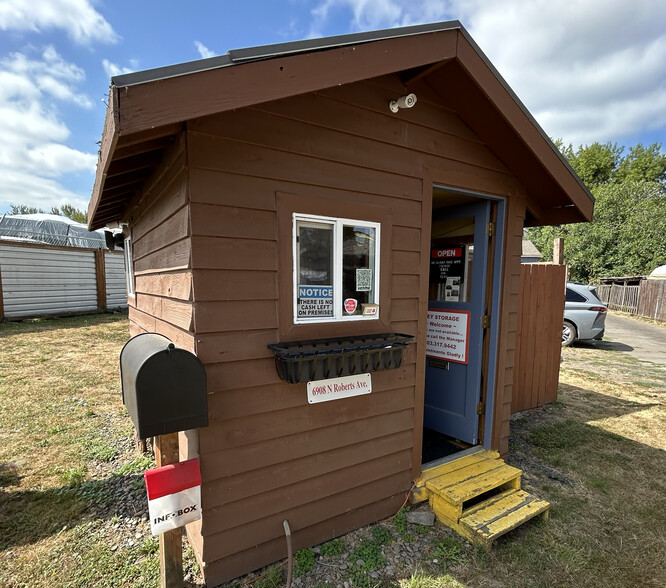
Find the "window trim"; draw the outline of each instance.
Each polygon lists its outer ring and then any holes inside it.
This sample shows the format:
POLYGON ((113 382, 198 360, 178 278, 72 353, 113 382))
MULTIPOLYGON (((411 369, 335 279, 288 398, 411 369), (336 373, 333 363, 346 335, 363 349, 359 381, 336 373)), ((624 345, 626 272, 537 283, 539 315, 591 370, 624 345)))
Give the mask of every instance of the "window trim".
POLYGON ((381 230, 381 223, 374 221, 292 212, 292 291, 293 295, 292 316, 294 325, 323 324, 376 320, 380 319, 381 309, 380 307, 375 315, 345 315, 342 310, 343 268, 343 244, 342 231, 344 226, 352 225, 375 229, 374 275, 373 276, 375 289, 372 303, 379 305, 380 301, 380 288, 381 230), (297 225, 299 221, 333 225, 333 317, 298 318, 298 260, 297 225))
POLYGON ((124 238, 124 242, 125 272, 127 294, 129 298, 135 298, 135 286, 133 262, 131 236, 127 236, 124 238))

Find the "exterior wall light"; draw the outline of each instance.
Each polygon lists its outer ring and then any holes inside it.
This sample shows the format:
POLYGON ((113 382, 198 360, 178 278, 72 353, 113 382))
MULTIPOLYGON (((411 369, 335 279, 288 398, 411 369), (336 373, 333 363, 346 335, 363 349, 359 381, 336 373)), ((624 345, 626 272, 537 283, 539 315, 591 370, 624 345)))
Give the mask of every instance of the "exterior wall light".
POLYGON ((389 103, 389 107, 392 113, 396 113, 402 108, 411 108, 415 105, 417 101, 417 96, 413 93, 411 93, 396 100, 394 100, 389 103))

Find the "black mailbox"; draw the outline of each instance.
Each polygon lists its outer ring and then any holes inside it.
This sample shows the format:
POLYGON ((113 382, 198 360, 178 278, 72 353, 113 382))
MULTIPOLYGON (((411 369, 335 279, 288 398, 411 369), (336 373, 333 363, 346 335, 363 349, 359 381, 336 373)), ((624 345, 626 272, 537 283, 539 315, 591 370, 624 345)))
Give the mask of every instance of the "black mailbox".
POLYGON ((125 344, 120 355, 120 364, 123 400, 140 439, 208 426, 205 370, 199 359, 187 350, 178 348, 166 337, 152 332, 135 336, 125 344))

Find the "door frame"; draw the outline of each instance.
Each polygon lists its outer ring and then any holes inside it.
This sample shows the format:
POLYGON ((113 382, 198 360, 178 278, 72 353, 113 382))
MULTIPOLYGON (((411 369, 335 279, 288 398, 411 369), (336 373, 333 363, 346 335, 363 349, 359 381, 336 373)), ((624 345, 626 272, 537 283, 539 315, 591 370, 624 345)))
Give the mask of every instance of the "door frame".
MULTIPOLYGON (((444 182, 435 181, 432 177, 424 180, 424 196, 423 223, 422 255, 425 262, 421 265, 425 284, 425 308, 428 306, 427 288, 429 280, 429 265, 433 211, 432 193, 436 189, 444 190, 454 195, 461 195, 484 200, 490 200, 497 204, 496 217, 492 245, 493 250, 492 269, 492 281, 489 285, 491 294, 490 301, 490 323, 488 329, 488 356, 481 366, 481 372, 486 374, 483 385, 485 389, 485 408, 483 418, 483 431, 479 431, 479 435, 482 439, 480 445, 487 449, 491 449, 496 393, 496 384, 500 319, 501 299, 501 288, 503 276, 506 215, 507 209, 507 198, 496 195, 449 186, 444 182)), ((415 449, 420 459, 421 445, 423 436, 424 394, 420 394, 421 405, 415 413, 420 420, 414 424, 421 429, 414 439, 420 444, 415 449)), ((425 348, 426 329, 422 328, 423 341, 418 341, 424 350, 419 359, 423 373, 422 386, 425 387, 425 367, 426 363, 425 348)), ((425 312, 422 318, 425 327, 425 312)))

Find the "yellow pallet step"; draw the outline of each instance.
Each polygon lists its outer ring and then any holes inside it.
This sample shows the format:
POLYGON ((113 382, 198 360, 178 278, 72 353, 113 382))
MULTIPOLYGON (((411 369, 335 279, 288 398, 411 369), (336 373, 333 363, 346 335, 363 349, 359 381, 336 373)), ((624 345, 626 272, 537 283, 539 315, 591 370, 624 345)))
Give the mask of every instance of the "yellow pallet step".
POLYGON ((428 469, 423 472, 416 486, 419 487, 424 487, 427 482, 435 478, 443 476, 467 466, 471 464, 489 460, 496 461, 499 459, 499 454, 497 451, 485 450, 481 450, 474 453, 466 455, 462 457, 453 459, 445 463, 428 469))
POLYGON ((501 460, 484 460, 467 466, 442 476, 430 480, 425 484, 428 490, 455 506, 462 506, 466 502, 496 488, 504 490, 511 488, 520 488, 520 480, 522 473, 520 469, 507 465, 501 460))
POLYGON ((423 471, 420 478, 415 485, 410 498, 411 503, 414 504, 428 500, 430 496, 430 492, 426 486, 429 481, 446 476, 469 465, 489 460, 494 461, 499 460, 499 452, 490 450, 480 450, 458 458, 454 458, 449 461, 427 469, 423 471))
POLYGON ((546 519, 548 515, 549 503, 533 496, 523 490, 512 489, 497 495, 467 510, 460 519, 456 530, 474 543, 488 549, 497 538, 514 529, 525 522, 539 515, 546 519))

